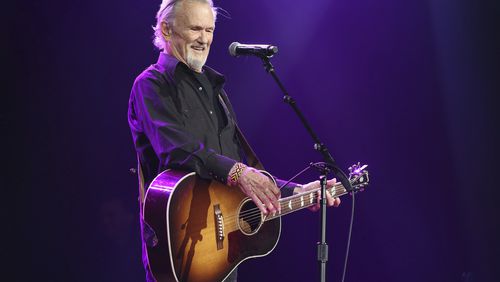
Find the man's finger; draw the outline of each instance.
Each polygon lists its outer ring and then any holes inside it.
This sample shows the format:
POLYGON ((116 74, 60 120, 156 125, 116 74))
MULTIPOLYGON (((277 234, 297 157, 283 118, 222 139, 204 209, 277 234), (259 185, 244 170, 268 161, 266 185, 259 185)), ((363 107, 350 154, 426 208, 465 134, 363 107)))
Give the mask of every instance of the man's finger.
POLYGON ((265 193, 264 191, 258 190, 255 192, 257 196, 262 202, 265 206, 266 208, 267 206, 268 211, 273 212, 275 209, 271 200, 265 193))
POLYGON ((329 206, 333 206, 335 201, 336 200, 332 197, 330 192, 328 191, 326 192, 327 198, 328 207, 329 206))
POLYGON ((337 178, 331 178, 333 179, 329 179, 327 182, 328 184, 332 183, 330 184, 335 184, 337 182, 336 179, 337 178))
POLYGON ((319 202, 317 203, 313 206, 312 205, 312 210, 315 211, 317 211, 321 208, 319 202))
POLYGON ((269 185, 267 185, 270 190, 275 196, 279 196, 280 194, 280 190, 274 183, 274 182, 269 179, 269 185))
POLYGON ((255 193, 251 195, 251 197, 253 201, 259 209, 260 209, 263 214, 267 215, 268 212, 266 208, 265 204, 263 204, 261 200, 257 197, 255 193))
POLYGON ((279 210, 280 208, 278 200, 278 198, 271 189, 266 187, 264 190, 264 193, 268 198, 271 202, 274 207, 275 210, 279 210))
POLYGON ((341 202, 340 198, 335 198, 334 203, 334 207, 338 207, 339 206, 341 202))
MULTIPOLYGON (((335 201, 333 197, 332 197, 330 192, 327 189, 326 194, 327 205, 330 206, 334 205, 334 201, 335 201)), ((322 196, 321 198, 321 190, 319 190, 318 193, 318 199, 317 203, 319 203, 316 205, 320 206, 322 196)))

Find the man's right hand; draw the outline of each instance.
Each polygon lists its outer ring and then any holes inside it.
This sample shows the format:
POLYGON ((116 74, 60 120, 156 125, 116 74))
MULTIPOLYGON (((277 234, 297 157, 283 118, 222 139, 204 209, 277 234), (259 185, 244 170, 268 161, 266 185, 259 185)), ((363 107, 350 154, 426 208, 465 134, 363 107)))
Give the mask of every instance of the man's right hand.
POLYGON ((280 206, 278 200, 280 197, 280 191, 279 189, 270 178, 257 170, 251 167, 246 167, 237 182, 237 186, 243 191, 243 193, 250 197, 260 210, 265 214, 271 213, 272 214, 280 210, 280 206))

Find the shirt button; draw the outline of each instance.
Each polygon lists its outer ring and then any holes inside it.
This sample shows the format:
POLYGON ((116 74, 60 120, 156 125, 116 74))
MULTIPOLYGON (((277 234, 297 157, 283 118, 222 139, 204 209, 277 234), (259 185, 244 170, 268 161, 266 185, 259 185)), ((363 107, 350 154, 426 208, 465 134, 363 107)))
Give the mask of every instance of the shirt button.
POLYGON ((210 114, 213 114, 213 111, 209 111, 210 114))
POLYGON ((200 92, 201 90, 202 92, 203 88, 201 86, 198 88, 200 92))

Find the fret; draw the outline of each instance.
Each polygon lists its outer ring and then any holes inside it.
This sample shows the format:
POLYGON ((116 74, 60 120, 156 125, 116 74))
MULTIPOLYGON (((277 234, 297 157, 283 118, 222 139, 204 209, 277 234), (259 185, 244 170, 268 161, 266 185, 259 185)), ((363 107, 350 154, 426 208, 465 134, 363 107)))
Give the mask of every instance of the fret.
MULTIPOLYGON (((317 201, 319 194, 320 188, 308 191, 285 198, 279 200, 281 209, 273 214, 269 214, 265 219, 265 221, 269 220, 286 215, 301 209, 314 205, 317 201)), ((338 197, 347 194, 347 192, 341 183, 337 183, 333 188, 327 189, 333 197, 338 197)))

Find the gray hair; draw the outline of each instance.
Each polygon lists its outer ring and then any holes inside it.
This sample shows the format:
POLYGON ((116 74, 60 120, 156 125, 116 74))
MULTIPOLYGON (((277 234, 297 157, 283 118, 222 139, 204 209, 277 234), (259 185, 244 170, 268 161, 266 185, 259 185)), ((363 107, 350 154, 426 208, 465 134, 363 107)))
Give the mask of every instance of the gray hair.
POLYGON ((179 7, 182 2, 189 1, 205 3, 209 4, 213 11, 214 19, 218 18, 217 17, 217 8, 213 6, 213 0, 163 0, 157 13, 156 18, 157 19, 156 26, 153 27, 154 33, 154 38, 153 42, 156 47, 161 50, 165 48, 167 43, 164 38, 162 32, 162 23, 165 22, 168 26, 173 26, 175 19, 175 14, 179 7))

